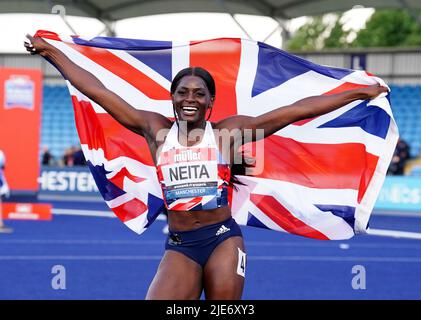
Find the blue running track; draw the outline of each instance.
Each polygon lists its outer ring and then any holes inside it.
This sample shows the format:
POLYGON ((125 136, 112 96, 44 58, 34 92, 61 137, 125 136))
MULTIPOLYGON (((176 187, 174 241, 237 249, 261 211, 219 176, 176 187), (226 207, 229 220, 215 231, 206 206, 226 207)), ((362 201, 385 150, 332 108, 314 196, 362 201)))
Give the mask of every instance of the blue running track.
MULTIPOLYGON (((143 299, 156 270, 164 249, 163 221, 157 221, 141 236, 136 235, 115 218, 55 215, 52 221, 7 221, 7 225, 15 229, 12 234, 0 234, 0 299, 143 299), (52 288, 52 268, 56 265, 64 266, 66 273, 66 290, 56 290, 52 288)), ((277 232, 247 227, 242 227, 245 238, 248 261, 243 299, 421 299, 421 240, 374 236, 359 236, 347 241, 318 241, 277 232), (353 289, 352 282, 355 276, 361 277, 362 273, 352 273, 353 266, 362 266, 365 270, 365 289, 353 289)), ((372 228, 416 232, 421 233, 421 218, 373 215, 370 224, 372 228)))

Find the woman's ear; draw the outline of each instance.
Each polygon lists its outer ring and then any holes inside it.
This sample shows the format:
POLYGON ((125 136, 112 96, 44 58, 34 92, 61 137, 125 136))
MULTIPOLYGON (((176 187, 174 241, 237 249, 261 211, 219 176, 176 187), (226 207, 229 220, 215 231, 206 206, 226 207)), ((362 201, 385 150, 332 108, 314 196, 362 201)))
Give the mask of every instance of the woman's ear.
POLYGON ((210 100, 210 104, 209 102, 208 108, 212 108, 214 104, 215 98, 216 97, 211 97, 210 100))

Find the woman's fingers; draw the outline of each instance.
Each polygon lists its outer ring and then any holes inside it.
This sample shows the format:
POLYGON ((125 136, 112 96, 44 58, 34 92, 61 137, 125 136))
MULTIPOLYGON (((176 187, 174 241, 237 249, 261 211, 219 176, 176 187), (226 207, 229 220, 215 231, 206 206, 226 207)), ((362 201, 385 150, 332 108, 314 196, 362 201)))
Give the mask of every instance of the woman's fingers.
POLYGON ((24 41, 24 45, 28 52, 30 52, 32 54, 36 54, 37 49, 34 46, 33 41, 34 43, 34 39, 31 35, 27 34, 26 33, 26 38, 31 42, 28 42, 24 41))
POLYGON ((32 44, 34 38, 29 34, 26 34, 26 38, 28 38, 32 44))

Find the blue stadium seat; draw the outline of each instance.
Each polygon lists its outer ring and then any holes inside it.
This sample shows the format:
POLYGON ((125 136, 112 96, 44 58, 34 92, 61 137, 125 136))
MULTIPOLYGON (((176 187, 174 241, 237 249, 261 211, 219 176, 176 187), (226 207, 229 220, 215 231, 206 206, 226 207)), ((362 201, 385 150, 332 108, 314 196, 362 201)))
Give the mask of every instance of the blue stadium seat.
POLYGON ((392 92, 391 94, 392 110, 402 139, 404 139, 410 146, 411 157, 417 157, 421 151, 421 85, 392 85, 391 88, 392 92))
POLYGON ((50 151, 56 159, 61 159, 62 156, 65 149, 71 146, 77 141, 78 141, 76 129, 74 123, 74 115, 70 95, 66 86, 52 85, 43 85, 43 101, 41 121, 41 146, 45 146, 49 147, 50 151))

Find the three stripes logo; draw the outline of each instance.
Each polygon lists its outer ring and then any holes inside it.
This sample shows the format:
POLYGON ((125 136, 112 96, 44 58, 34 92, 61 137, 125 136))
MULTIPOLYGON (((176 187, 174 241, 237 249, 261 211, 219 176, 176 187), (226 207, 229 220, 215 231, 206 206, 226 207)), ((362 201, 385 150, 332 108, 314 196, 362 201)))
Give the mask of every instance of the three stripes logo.
POLYGON ((216 234, 216 236, 218 236, 231 230, 229 229, 231 228, 228 228, 223 225, 219 228, 219 229, 216 234))

